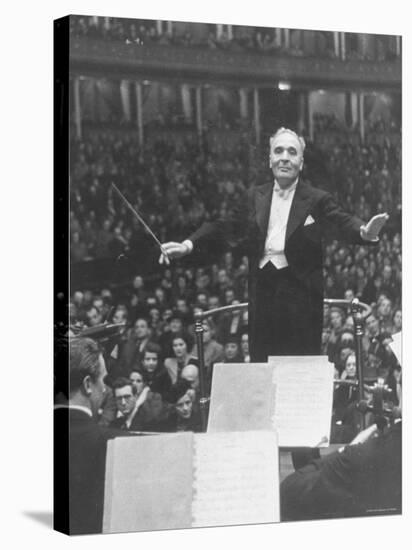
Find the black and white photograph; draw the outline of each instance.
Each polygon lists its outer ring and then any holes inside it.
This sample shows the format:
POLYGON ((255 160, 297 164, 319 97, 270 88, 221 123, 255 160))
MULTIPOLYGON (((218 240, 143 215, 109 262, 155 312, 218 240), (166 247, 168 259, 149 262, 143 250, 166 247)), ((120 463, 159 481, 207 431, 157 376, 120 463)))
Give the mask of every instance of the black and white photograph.
POLYGON ((28 203, 39 223, 37 240, 51 257, 43 269, 34 245, 24 260, 27 266, 48 272, 44 297, 36 305, 51 315, 44 323, 36 315, 39 333, 48 327, 49 394, 38 402, 48 416, 41 434, 29 429, 25 461, 33 452, 32 483, 39 485, 47 469, 50 508, 36 511, 33 498, 21 513, 34 529, 47 529, 56 542, 73 535, 75 543, 139 539, 136 543, 232 545, 306 544, 306 536, 338 548, 354 540, 367 545, 383 529, 382 544, 387 548, 391 530, 398 545, 406 518, 405 397, 402 368, 407 359, 405 256, 407 250, 405 225, 408 124, 405 119, 407 39, 404 25, 361 17, 354 25, 344 17, 313 17, 276 16, 276 7, 243 10, 194 10, 105 4, 50 11, 47 43, 49 79, 48 130, 35 125, 39 134, 50 132, 47 186, 34 168, 25 177, 32 191, 16 200, 28 203), (42 446, 49 457, 38 470, 35 465, 42 446))
POLYGON ((58 212, 57 235, 69 241, 68 292, 56 285, 55 445, 68 451, 67 472, 56 467, 55 526, 71 535, 401 514, 402 338, 401 109, 402 36, 95 16, 71 15, 55 22, 56 110, 56 161, 68 157, 68 190, 62 184, 66 162, 57 165, 56 204, 67 194, 68 213, 58 212), (68 475, 67 505, 60 497, 60 475, 68 475), (62 366, 64 353, 68 356, 68 373, 62 366), (61 62, 68 53, 68 74, 61 62))

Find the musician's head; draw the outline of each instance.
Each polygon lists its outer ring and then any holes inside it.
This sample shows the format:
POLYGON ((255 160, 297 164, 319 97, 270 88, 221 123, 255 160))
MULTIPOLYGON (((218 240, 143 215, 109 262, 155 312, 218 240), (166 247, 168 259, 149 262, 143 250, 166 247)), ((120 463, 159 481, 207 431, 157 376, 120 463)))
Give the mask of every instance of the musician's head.
POLYGON ((88 326, 92 327, 97 325, 101 323, 102 321, 102 316, 96 306, 92 305, 86 310, 87 322, 88 326))
POLYGON ((106 391, 104 380, 107 374, 105 363, 100 346, 94 340, 87 338, 74 338, 69 341, 69 401, 73 404, 88 407, 95 416, 103 401, 104 395, 106 391))
POLYGON ((120 307, 118 307, 115 312, 112 319, 113 323, 118 324, 125 323, 127 322, 128 314, 127 309, 120 307))
POLYGON ((181 374, 181 378, 189 382, 192 388, 192 389, 197 390, 199 386, 199 370, 197 366, 193 364, 189 363, 189 364, 185 366, 182 370, 181 374))
POLYGON ((121 377, 116 379, 113 383, 112 387, 116 405, 117 409, 122 415, 127 416, 134 410, 136 404, 137 396, 137 388, 130 379, 121 377))
POLYGON ((299 136, 292 130, 282 127, 274 134, 270 138, 269 164, 276 180, 281 187, 288 187, 298 178, 299 174, 303 167, 305 143, 303 138, 299 136))

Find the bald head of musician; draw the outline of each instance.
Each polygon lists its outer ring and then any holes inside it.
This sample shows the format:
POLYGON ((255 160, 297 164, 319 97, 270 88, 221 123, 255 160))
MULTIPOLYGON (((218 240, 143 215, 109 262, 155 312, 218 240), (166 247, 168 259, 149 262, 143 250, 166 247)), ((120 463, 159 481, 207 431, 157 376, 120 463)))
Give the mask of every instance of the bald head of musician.
POLYGON ((181 379, 188 381, 191 385, 192 389, 197 390, 199 387, 199 370, 197 366, 189 363, 189 364, 185 366, 182 370, 181 375, 181 379))

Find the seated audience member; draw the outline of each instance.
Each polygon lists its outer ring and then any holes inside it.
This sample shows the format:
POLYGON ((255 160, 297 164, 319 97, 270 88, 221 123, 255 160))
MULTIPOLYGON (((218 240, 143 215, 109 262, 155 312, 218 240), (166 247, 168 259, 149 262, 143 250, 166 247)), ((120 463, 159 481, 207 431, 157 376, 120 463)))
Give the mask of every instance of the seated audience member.
POLYGON ((250 361, 249 347, 249 343, 248 332, 244 332, 241 336, 241 349, 242 357, 244 362, 249 363, 250 361))
POLYGON ((244 362, 243 359, 240 348, 239 338, 234 335, 232 336, 228 336, 225 342, 224 347, 224 352, 223 363, 240 363, 244 362))
POLYGON ((187 381, 191 384, 191 388, 196 392, 198 392, 199 388, 199 369, 196 365, 192 364, 189 363, 189 364, 185 366, 182 370, 181 375, 181 379, 187 381))
POLYGON ((392 370, 387 379, 387 383, 388 387, 391 391, 387 400, 393 405, 391 406, 400 408, 402 405, 402 371, 401 366, 398 364, 392 368, 392 370))
POLYGON ((174 337, 182 333, 183 331, 183 323, 181 314, 175 311, 170 315, 164 328, 164 332, 159 339, 159 344, 161 348, 162 352, 162 359, 173 356, 173 347, 172 342, 174 337))
POLYGON ((164 364, 172 383, 175 384, 180 378, 182 369, 190 363, 197 364, 197 359, 192 356, 189 352, 191 342, 188 336, 183 334, 179 335, 175 335, 172 340, 172 345, 174 357, 166 357, 164 364))
POLYGON ((381 331, 387 333, 391 334, 393 329, 392 320, 393 313, 392 306, 392 301, 387 297, 383 296, 379 302, 378 300, 377 312, 380 324, 381 331))
POLYGON ((167 417, 161 420, 154 426, 155 431, 166 432, 193 431, 197 432, 201 431, 201 420, 198 411, 193 407, 192 390, 190 382, 180 379, 172 388, 169 394, 169 401, 170 405, 167 417))
POLYGON ((399 333, 402 329, 402 312, 400 309, 396 309, 393 314, 392 319, 392 334, 399 333))
POLYGON ((120 362, 124 372, 128 374, 131 370, 133 366, 141 366, 141 359, 142 361, 144 351, 150 340, 150 333, 149 324, 146 318, 139 317, 135 322, 133 328, 128 335, 127 340, 122 349, 120 357, 120 362))
MULTIPOLYGON (((230 336, 234 335, 240 337, 240 336, 248 325, 248 319, 247 310, 245 309, 243 310, 239 310, 232 312, 228 312, 223 314, 220 320, 218 330, 219 340, 224 341, 230 336)), ((228 304, 238 305, 241 303, 237 300, 230 300, 228 297, 229 302, 228 304)), ((233 290, 227 290, 225 294, 229 292, 233 294, 233 290)))
POLYGON ((365 333, 362 341, 362 345, 364 352, 368 355, 372 354, 379 358, 382 361, 386 361, 387 355, 383 342, 387 335, 382 333, 379 320, 376 315, 372 313, 372 314, 368 316, 365 322, 365 333))
MULTIPOLYGON (((170 377, 165 367, 161 366, 160 362, 160 353, 161 355, 160 346, 153 343, 148 343, 144 351, 141 370, 144 372, 147 384, 153 393, 159 393, 164 400, 170 390, 172 385, 170 377)), ((133 374, 132 370, 131 377, 133 374)))
POLYGON ((113 386, 113 390, 118 412, 118 416, 113 422, 113 427, 131 431, 151 431, 154 425, 159 419, 164 412, 162 400, 160 394, 151 392, 149 387, 145 384, 144 374, 137 371, 133 371, 129 379, 125 378, 119 378, 114 381, 113 386))
MULTIPOLYGON (((333 411, 331 440, 334 442, 343 443, 351 441, 356 433, 356 427, 353 421, 354 408, 349 406, 356 403, 359 398, 359 390, 357 385, 352 385, 343 383, 335 386, 333 401, 333 411)), ((355 353, 351 352, 347 357, 344 364, 344 369, 340 375, 339 379, 345 382, 357 382, 356 359, 355 353)))
MULTIPOLYGON (((206 377, 210 379, 210 374, 214 363, 222 361, 224 354, 222 345, 215 340, 215 330, 216 330, 214 322, 210 319, 204 319, 203 324, 203 339, 204 361, 206 372, 206 377)), ((197 348, 197 344, 192 351, 192 356, 199 357, 197 348)))
POLYGON ((282 521, 290 521, 361 516, 381 514, 400 514, 402 503, 401 495, 402 423, 398 422, 377 437, 376 425, 371 426, 356 436, 351 444, 325 457, 314 460, 285 478, 281 484, 280 491, 281 515, 282 521))
POLYGON ((55 511, 55 525, 63 528, 62 530, 71 534, 82 534, 101 533, 102 529, 106 444, 108 439, 119 433, 105 429, 98 425, 96 420, 106 389, 104 379, 107 374, 104 360, 101 349, 95 341, 87 338, 74 338, 69 341, 69 367, 68 388, 62 388, 62 392, 68 397, 67 402, 55 405, 54 424, 55 446, 56 453, 68 450, 64 461, 55 460, 56 474, 55 498, 61 499, 58 485, 60 481, 68 480, 69 509, 60 515, 58 507, 55 511))
POLYGON ((86 314, 87 324, 89 327, 93 327, 102 323, 103 318, 98 308, 93 305, 92 305, 86 309, 86 314))

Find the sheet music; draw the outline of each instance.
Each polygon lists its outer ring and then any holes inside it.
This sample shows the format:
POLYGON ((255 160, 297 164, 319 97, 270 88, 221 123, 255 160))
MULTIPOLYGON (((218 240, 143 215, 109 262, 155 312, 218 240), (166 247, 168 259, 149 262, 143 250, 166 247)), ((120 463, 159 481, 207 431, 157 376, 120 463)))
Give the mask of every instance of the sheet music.
POLYGON ((214 365, 211 396, 208 425, 208 433, 214 432, 235 431, 266 430, 272 430, 271 419, 273 415, 275 394, 273 390, 272 376, 273 368, 266 363, 220 363, 214 365))
POLYGON ((278 430, 280 446, 287 447, 299 446, 322 447, 328 445, 330 436, 333 394, 333 378, 334 372, 333 365, 328 362, 327 356, 282 356, 280 357, 269 357, 269 364, 273 366, 273 382, 275 386, 275 398, 276 406, 272 420, 274 428, 278 430))
POLYGON ((192 525, 196 527, 275 522, 280 521, 279 504, 279 473, 277 440, 275 432, 241 432, 197 434, 194 438, 194 474, 192 516, 192 525))
POLYGON ((184 433, 142 437, 122 437, 109 441, 107 455, 103 533, 109 533, 191 527, 191 512, 193 473, 192 461, 193 447, 193 433, 184 433))
POLYGON ((401 331, 392 335, 392 342, 388 343, 397 360, 402 367, 402 333, 401 331))

